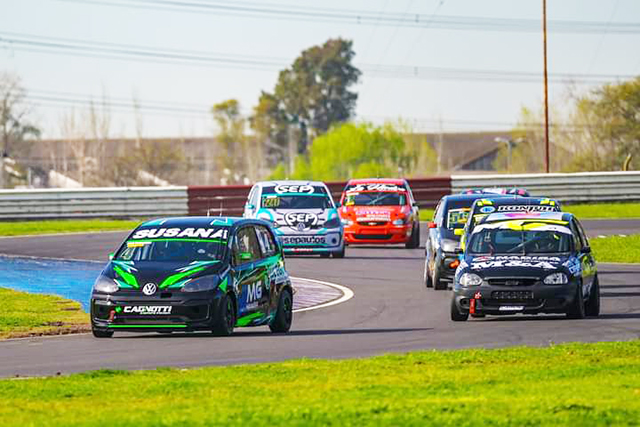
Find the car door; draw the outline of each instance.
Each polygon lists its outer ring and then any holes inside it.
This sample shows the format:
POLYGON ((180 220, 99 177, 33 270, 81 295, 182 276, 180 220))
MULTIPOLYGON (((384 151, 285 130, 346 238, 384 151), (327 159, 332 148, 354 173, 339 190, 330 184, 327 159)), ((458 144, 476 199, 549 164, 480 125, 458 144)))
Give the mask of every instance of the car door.
POLYGON ((577 219, 573 217, 572 222, 572 226, 580 242, 580 248, 578 255, 581 264, 583 283, 583 293, 585 297, 589 294, 596 275, 596 266, 594 258, 590 248, 589 243, 583 228, 577 219))
POLYGON ((263 258, 258 240, 253 225, 246 225, 237 231, 233 244, 233 253, 234 279, 238 287, 238 326, 245 326, 265 315, 265 310, 268 299, 265 282, 267 279, 264 266, 261 262, 263 258))
POLYGON ((268 306, 269 304, 269 311, 277 309, 277 304, 280 290, 286 281, 288 276, 284 267, 284 261, 280 255, 280 249, 276 243, 276 239, 272 232, 265 226, 256 225, 256 232, 263 256, 263 260, 260 262, 264 265, 266 277, 264 282, 265 288, 265 292, 269 297, 268 306))

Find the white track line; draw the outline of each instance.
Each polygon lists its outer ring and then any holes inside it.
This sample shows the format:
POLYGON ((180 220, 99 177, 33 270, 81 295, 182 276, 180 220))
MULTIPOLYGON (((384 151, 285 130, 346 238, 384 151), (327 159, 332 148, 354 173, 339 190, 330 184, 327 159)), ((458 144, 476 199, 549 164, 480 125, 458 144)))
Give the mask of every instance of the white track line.
POLYGON ((327 286, 337 289, 343 293, 342 297, 332 301, 314 306, 295 310, 292 311, 295 313, 319 309, 324 308, 343 303, 354 297, 354 292, 350 289, 344 286, 332 283, 320 281, 314 279, 310 279, 295 277, 291 277, 291 279, 299 280, 316 283, 327 286))

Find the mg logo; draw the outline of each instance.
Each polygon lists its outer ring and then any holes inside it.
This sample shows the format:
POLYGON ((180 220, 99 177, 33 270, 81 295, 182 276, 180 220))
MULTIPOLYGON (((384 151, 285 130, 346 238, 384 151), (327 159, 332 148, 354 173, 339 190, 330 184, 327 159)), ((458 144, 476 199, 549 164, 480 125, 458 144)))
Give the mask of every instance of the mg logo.
POLYGON ((145 295, 150 296, 156 293, 157 289, 157 285, 153 283, 149 283, 145 284, 142 290, 142 291, 145 295))
POLYGON ((262 288, 261 281, 259 281, 259 282, 251 284, 248 288, 247 303, 251 303, 252 302, 257 301, 262 298, 262 288))

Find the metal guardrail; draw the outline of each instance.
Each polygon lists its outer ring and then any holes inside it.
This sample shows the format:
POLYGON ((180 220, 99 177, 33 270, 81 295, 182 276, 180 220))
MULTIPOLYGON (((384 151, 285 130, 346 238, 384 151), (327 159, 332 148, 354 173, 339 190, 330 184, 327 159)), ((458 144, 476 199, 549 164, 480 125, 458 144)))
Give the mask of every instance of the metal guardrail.
MULTIPOLYGON (((144 187, 25 190, 0 190, 0 220, 86 218, 108 218, 149 217, 187 215, 240 215, 251 186, 191 186, 187 187, 144 187)), ((552 197, 565 202, 587 202, 640 200, 640 172, 601 172, 597 173, 500 175, 464 175, 409 180, 413 192, 420 207, 427 208, 434 207, 443 195, 459 192, 465 188, 504 187, 516 186, 528 189, 532 195, 552 197)), ((327 183, 335 199, 339 198, 345 182, 327 183)))
POLYGON ((451 177, 452 192, 456 193, 468 188, 501 187, 518 187, 527 189, 534 196, 543 196, 557 199, 564 203, 584 202, 627 201, 640 200, 640 172, 585 172, 581 173, 522 174, 508 175, 456 175, 451 177))
POLYGON ((187 187, 125 187, 123 188, 97 188, 18 190, 0 190, 0 219, 4 220, 25 219, 60 219, 73 218, 120 217, 124 218, 135 217, 150 217, 168 215, 188 215, 187 196, 187 187))

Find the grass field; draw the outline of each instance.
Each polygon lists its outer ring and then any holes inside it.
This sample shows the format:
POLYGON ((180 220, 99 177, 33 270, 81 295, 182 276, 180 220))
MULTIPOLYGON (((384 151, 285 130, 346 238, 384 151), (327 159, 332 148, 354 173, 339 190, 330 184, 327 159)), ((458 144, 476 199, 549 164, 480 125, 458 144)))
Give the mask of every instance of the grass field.
MULTIPOLYGON (((619 343, 574 344, 537 348, 524 347, 496 350, 433 351, 341 361, 299 360, 280 363, 194 369, 159 369, 151 371, 99 371, 69 376, 0 381, 0 417, 5 425, 41 425, 58 426, 81 425, 156 426, 252 425, 419 426, 476 426, 639 425, 640 408, 640 341, 619 343)), ((225 340, 212 338, 212 345, 225 340)))
POLYGON ((637 234, 624 237, 616 236, 610 236, 602 238, 593 238, 589 239, 589 243, 595 256, 597 261, 602 262, 635 263, 640 263, 640 235, 637 234))
POLYGON ((0 222, 0 236, 11 236, 78 232, 108 231, 121 230, 130 230, 136 227, 140 222, 138 221, 116 220, 52 220, 50 221, 7 222, 0 222))
POLYGON ((0 301, 2 301, 2 308, 0 312, 0 339, 39 335, 51 335, 89 331, 89 317, 82 309, 80 303, 62 298, 57 296, 33 294, 0 288, 0 301))

